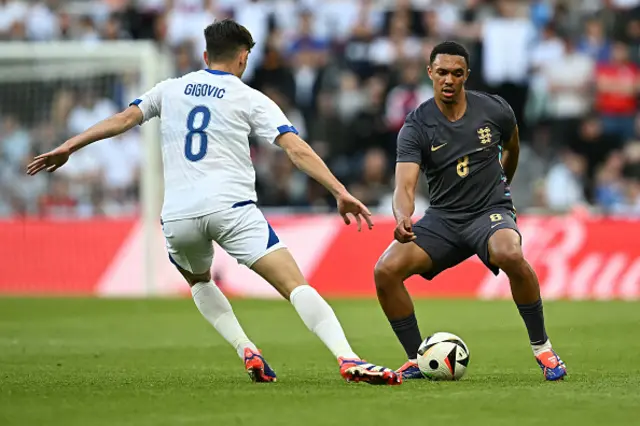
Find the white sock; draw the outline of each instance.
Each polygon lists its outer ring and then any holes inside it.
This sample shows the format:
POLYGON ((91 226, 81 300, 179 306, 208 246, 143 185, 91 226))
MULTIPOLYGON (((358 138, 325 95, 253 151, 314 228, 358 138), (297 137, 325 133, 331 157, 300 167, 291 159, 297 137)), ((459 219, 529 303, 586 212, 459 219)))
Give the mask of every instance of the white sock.
POLYGON ((551 350, 552 348, 550 341, 551 340, 548 340, 542 344, 536 345, 531 345, 533 352, 536 357, 540 354, 547 351, 551 350))
POLYGON ((335 357, 354 358, 359 358, 352 350, 346 338, 342 327, 329 304, 323 299, 315 289, 308 285, 301 285, 293 290, 290 295, 290 301, 307 327, 316 334, 334 355, 335 357))
POLYGON ((226 297, 213 281, 203 283, 197 283, 191 288, 192 296, 197 307, 203 316, 222 336, 227 341, 235 348, 240 358, 244 358, 244 349, 247 348, 258 351, 256 347, 248 338, 239 323, 234 313, 230 303, 226 297))

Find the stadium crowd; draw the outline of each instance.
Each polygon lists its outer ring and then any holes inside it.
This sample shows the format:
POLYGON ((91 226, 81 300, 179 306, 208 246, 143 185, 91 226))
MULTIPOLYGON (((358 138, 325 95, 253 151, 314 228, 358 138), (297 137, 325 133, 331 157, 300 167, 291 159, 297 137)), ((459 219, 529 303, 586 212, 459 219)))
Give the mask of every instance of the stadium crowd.
MULTIPOLYGON (((425 61, 433 45, 445 39, 461 41, 471 51, 471 72, 467 87, 499 94, 510 103, 518 119, 522 144, 520 165, 511 191, 518 210, 566 211, 580 205, 606 213, 640 216, 640 119, 638 115, 638 91, 640 87, 640 0, 484 0, 219 0, 88 0, 81 2, 58 0, 0 0, 0 40, 79 40, 96 44, 104 40, 151 39, 174 55, 174 76, 202 68, 203 28, 214 20, 230 16, 249 28, 257 42, 244 80, 276 101, 305 138, 358 198, 380 213, 390 213, 396 136, 407 113, 433 95, 425 61)), ((135 214, 139 208, 139 179, 142 154, 138 132, 92 146, 54 175, 25 176, 24 165, 32 155, 51 148, 128 104, 118 84, 83 84, 51 90, 45 113, 33 115, 28 108, 15 108, 16 86, 0 81, 0 217, 21 216, 66 217, 135 214)), ((332 208, 332 200, 319 185, 300 174, 279 149, 252 143, 260 205, 322 211, 332 208)), ((426 185, 422 183, 417 212, 427 207, 426 185)))

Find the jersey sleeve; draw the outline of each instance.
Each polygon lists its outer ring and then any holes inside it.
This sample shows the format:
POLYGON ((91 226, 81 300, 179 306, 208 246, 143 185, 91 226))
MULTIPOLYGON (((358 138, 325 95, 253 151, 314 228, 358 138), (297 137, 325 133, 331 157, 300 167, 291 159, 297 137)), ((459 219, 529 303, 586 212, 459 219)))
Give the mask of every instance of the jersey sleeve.
POLYGON ((256 90, 252 104, 250 115, 251 135, 263 142, 273 144, 278 136, 285 133, 290 132, 297 134, 299 133, 275 102, 265 95, 256 90))
POLYGON ((164 81, 157 84, 151 89, 138 98, 129 103, 129 106, 135 105, 139 107, 143 114, 143 119, 141 124, 149 120, 154 117, 159 117, 161 113, 162 101, 162 91, 168 81, 164 81))
POLYGON ((396 160, 398 163, 403 162, 413 162, 422 165, 423 161, 422 154, 423 136, 417 127, 413 123, 406 121, 400 130, 397 139, 397 156, 396 160))
POLYGON ((495 96, 499 103, 500 113, 499 111, 500 120, 499 124, 501 129, 502 137, 502 144, 508 142, 512 135, 517 124, 517 121, 514 113, 509 103, 505 101, 501 96, 495 96))

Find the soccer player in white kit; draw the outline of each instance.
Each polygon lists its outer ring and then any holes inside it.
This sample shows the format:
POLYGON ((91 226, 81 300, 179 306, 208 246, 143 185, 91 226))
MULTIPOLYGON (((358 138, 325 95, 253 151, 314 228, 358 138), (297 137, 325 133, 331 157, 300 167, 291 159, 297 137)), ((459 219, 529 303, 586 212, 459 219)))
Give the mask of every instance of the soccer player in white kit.
POLYGON ((204 58, 208 68, 179 77, 162 81, 119 113, 94 125, 50 152, 37 156, 27 167, 27 174, 34 175, 43 170, 53 172, 66 163, 70 155, 88 144, 118 135, 154 117, 160 117, 165 188, 162 216, 162 226, 170 261, 177 267, 191 287, 194 302, 205 319, 234 347, 253 381, 273 382, 277 376, 241 327, 228 300, 212 280, 213 240, 240 263, 245 265, 265 279, 284 297, 290 301, 307 327, 318 336, 338 360, 341 375, 347 381, 394 385, 402 383, 402 378, 391 369, 367 363, 353 352, 331 307, 306 281, 286 246, 281 242, 256 205, 255 173, 250 156, 248 139, 250 135, 281 147, 297 167, 327 188, 336 198, 339 212, 348 226, 352 214, 360 231, 362 218, 372 227, 369 210, 348 192, 311 148, 297 135, 297 131, 277 105, 268 97, 244 84, 240 79, 247 65, 248 57, 254 42, 248 30, 231 19, 210 24, 204 31, 206 42, 204 58))

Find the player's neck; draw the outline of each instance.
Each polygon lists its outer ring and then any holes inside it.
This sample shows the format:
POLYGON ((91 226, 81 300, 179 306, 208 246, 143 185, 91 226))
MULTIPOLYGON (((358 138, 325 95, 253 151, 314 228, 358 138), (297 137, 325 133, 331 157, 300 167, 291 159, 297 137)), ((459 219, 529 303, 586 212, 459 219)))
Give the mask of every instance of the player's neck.
POLYGON ((467 103, 466 92, 462 91, 459 96, 459 99, 452 103, 443 103, 440 99, 436 98, 435 100, 436 104, 443 114, 449 121, 453 122, 458 120, 463 117, 466 111, 467 103))
POLYGON ((225 63, 212 63, 208 64, 208 69, 218 71, 226 72, 237 76, 236 71, 237 71, 234 67, 229 64, 225 63))

